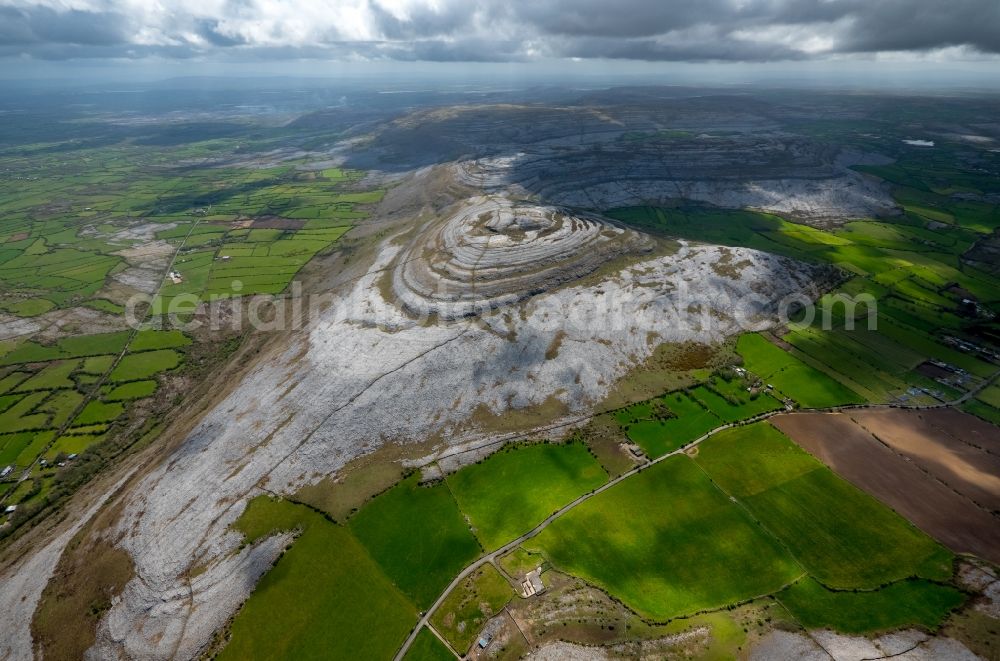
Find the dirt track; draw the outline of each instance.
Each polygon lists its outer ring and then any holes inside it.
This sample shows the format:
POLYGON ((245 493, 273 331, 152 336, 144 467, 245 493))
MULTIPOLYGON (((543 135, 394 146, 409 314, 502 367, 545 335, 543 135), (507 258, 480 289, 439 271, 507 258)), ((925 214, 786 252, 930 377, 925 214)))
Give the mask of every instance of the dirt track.
MULTIPOLYGON (((995 563, 1000 562, 1000 528, 997 518, 882 443, 844 413, 796 413, 774 416, 771 422, 803 447, 847 480, 877 498, 954 551, 974 554, 995 563)), ((946 444, 937 447, 938 461, 947 466, 951 452, 946 444)))

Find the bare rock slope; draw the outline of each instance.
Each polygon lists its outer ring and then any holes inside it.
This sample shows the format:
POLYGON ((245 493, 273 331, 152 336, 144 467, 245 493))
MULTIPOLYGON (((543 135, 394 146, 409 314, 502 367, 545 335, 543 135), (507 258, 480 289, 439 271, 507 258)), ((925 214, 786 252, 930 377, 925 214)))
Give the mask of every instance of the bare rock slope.
POLYGON ((489 432, 458 430, 483 405, 495 414, 557 398, 568 412, 583 412, 664 340, 714 342, 744 328, 768 326, 776 300, 786 295, 815 296, 819 268, 755 251, 683 244, 675 254, 644 254, 650 240, 634 232, 549 207, 533 208, 496 198, 474 200, 450 217, 432 221, 409 239, 387 238, 366 275, 272 360, 258 365, 235 390, 202 421, 169 462, 153 470, 130 497, 119 525, 124 547, 134 559, 136 576, 102 622, 91 657, 187 658, 195 655, 245 598, 288 540, 279 536, 245 548, 230 526, 261 487, 283 494, 335 472, 349 460, 388 442, 420 441, 439 433, 452 444, 489 442, 489 432), (588 285, 568 283, 613 256, 630 254, 638 260, 588 285), (436 277, 451 283, 441 291, 432 286, 436 277))

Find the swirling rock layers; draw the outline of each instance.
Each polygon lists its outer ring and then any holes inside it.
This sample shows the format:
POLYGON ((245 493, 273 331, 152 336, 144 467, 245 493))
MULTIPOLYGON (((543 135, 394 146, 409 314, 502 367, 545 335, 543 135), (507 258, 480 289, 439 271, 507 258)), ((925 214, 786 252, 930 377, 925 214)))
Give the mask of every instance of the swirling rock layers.
POLYGON ((614 257, 648 251, 653 245, 648 238, 593 217, 576 215, 559 208, 515 202, 505 197, 481 197, 473 199, 458 212, 434 224, 398 255, 392 275, 392 291, 402 306, 411 314, 452 319, 474 315, 515 303, 591 273, 614 257))

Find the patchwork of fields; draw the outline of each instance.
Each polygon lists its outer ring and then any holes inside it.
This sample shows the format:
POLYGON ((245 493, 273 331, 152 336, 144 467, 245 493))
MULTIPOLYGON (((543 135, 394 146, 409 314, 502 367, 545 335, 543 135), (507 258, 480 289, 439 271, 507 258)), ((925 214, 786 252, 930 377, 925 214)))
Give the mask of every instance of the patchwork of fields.
MULTIPOLYGON (((257 496, 232 527, 248 545, 273 537, 285 549, 205 655, 215 658, 391 658, 413 633, 406 660, 449 659, 473 649, 484 626, 510 614, 527 572, 542 567, 544 588, 555 579, 590 590, 589 603, 612 602, 629 617, 601 621, 602 636, 616 627, 661 632, 683 620, 712 622, 709 637, 724 631, 742 647, 751 627, 729 615, 736 610, 777 613, 782 625, 866 634, 913 626, 933 633, 973 594, 956 574, 964 551, 996 562, 1000 440, 987 421, 1000 422, 996 313, 1000 312, 1000 271, 981 245, 1000 231, 1000 205, 982 200, 995 183, 959 170, 944 156, 930 167, 901 157, 892 164, 855 168, 892 184, 899 215, 816 227, 751 210, 727 210, 684 202, 672 207, 627 207, 607 212, 618 221, 668 237, 750 248, 840 268, 845 278, 820 302, 818 315, 707 348, 727 361, 694 369, 669 392, 653 389, 601 415, 609 432, 600 451, 581 433, 565 443, 517 443, 453 473, 405 473, 396 463, 346 498, 323 498, 323 484, 310 485, 316 498, 257 496), (866 404, 912 407, 955 405, 978 418, 958 418, 956 409, 934 409, 917 424, 898 411, 773 413, 866 404)), ((168 330, 124 330, 125 303, 137 293, 150 296, 152 317, 240 294, 282 295, 308 261, 334 247, 385 193, 361 188, 365 173, 308 160, 295 148, 274 159, 260 155, 285 135, 275 132, 176 144, 26 145, 0 153, 19 182, 0 198, 0 493, 0 524, 16 523, 65 485, 66 467, 85 462, 140 409, 189 367, 199 338, 168 330)), ((189 589, 205 566, 192 566, 181 576, 189 589)), ((345 487, 333 471, 311 477, 345 487)), ((722 278, 738 267, 721 261, 714 272, 722 278)))
POLYGON ((113 437, 139 401, 157 394, 162 374, 180 369, 193 341, 211 343, 215 338, 158 329, 158 315, 171 311, 190 313, 200 302, 242 294, 281 294, 305 264, 334 244, 380 200, 384 191, 361 188, 361 171, 312 165, 304 159, 280 159, 262 166, 219 165, 251 145, 262 147, 271 143, 236 135, 148 144, 142 142, 23 145, 0 148, 5 177, 14 179, 0 197, 0 498, 0 524, 7 535, 47 503, 55 488, 61 496, 82 478, 64 479, 62 467, 92 463, 94 450, 113 437), (127 305, 141 299, 135 314, 153 328, 133 333, 125 321, 127 305))
MULTIPOLYGON (((933 441, 926 440, 919 455, 908 455, 898 451, 856 421, 866 419, 859 413, 880 413, 884 412, 851 411, 847 413, 800 413, 778 416, 772 419, 773 424, 840 475, 886 504, 957 553, 972 553, 991 562, 1000 562, 1000 531, 989 508, 977 505, 974 499, 962 492, 977 493, 979 484, 995 484, 996 476, 965 461, 969 451, 981 452, 973 443, 979 440, 970 431, 976 420, 966 414, 951 412, 963 417, 950 421, 949 432, 939 429, 933 436, 933 441), (968 443, 966 452, 953 452, 943 439, 953 439, 952 444, 968 443), (954 466, 977 472, 964 476, 953 470, 954 466)), ((890 411, 905 415, 904 421, 911 423, 902 428, 918 437, 923 422, 920 418, 939 411, 890 411)), ((984 465, 989 466, 993 455, 986 455, 984 465)))
POLYGON ((700 444, 694 458, 682 455, 669 458, 597 496, 563 516, 524 546, 544 555, 553 565, 598 585, 642 615, 660 621, 705 610, 718 609, 780 591, 809 575, 831 590, 877 590, 915 575, 942 581, 951 577, 951 554, 888 509, 839 478, 765 422, 722 432, 700 444))
MULTIPOLYGON (((403 642, 423 610, 431 606, 458 573, 485 552, 476 537, 491 547, 500 546, 537 525, 549 514, 605 482, 607 476, 581 443, 553 444, 542 443, 511 448, 432 484, 420 485, 416 473, 371 499, 342 525, 304 506, 262 496, 252 501, 236 525, 250 543, 280 531, 297 531, 298 538, 252 595, 233 623, 231 641, 223 651, 222 658, 253 658, 277 650, 304 657, 357 658, 361 648, 353 637, 337 638, 339 629, 362 608, 367 610, 366 621, 350 625, 385 647, 366 658, 388 658, 403 642), (307 581, 317 601, 296 609, 282 607, 307 581), (504 489, 510 511, 492 505, 497 492, 504 489), (310 622, 324 620, 321 632, 303 633, 310 622), (536 484, 532 499, 525 495, 536 484)), ((455 649, 466 650, 474 641, 481 625, 516 595, 513 586, 491 565, 486 565, 461 582, 434 614, 433 624, 455 649)), ((411 655, 433 655, 439 647, 423 634, 411 655)))
MULTIPOLYGON (((967 598, 954 584, 954 554, 914 525, 807 454, 767 421, 724 430, 684 452, 657 461, 561 515, 498 563, 516 577, 538 564, 578 577, 620 601, 646 621, 659 622, 773 598, 799 625, 862 633, 915 625, 932 631, 967 598)), ((623 438, 654 460, 686 447, 716 428, 787 408, 819 409, 868 403, 936 405, 965 397, 967 408, 991 420, 995 386, 985 384, 996 372, 988 312, 999 302, 994 276, 961 258, 976 238, 1000 225, 995 208, 959 203, 933 191, 896 190, 904 214, 893 220, 852 222, 831 231, 795 224, 775 216, 747 211, 636 208, 611 212, 622 221, 673 236, 757 248, 805 260, 834 263, 852 275, 820 302, 820 315, 774 335, 746 334, 734 346, 740 364, 703 374, 691 386, 608 412, 604 416, 623 438), (844 298, 865 295, 876 305, 844 306, 844 298)), ((463 566, 529 531, 568 502, 605 484, 609 477, 583 444, 510 447, 431 486, 418 486, 412 477, 374 499, 345 524, 392 584, 417 610, 427 607, 463 566), (421 538, 412 521, 440 533, 421 538)), ((457 584, 427 622, 461 654, 472 644, 480 627, 513 596, 512 585, 488 563, 457 584)), ((427 629, 421 630, 406 658, 445 658, 446 647, 427 629)), ((258 590, 249 603, 271 598, 258 590)))
MULTIPOLYGON (((937 192, 931 184, 911 180, 893 190, 902 215, 881 221, 854 221, 829 231, 795 223, 773 215, 693 206, 667 209, 641 207, 612 210, 609 215, 632 225, 669 236, 760 249, 806 261, 831 263, 853 276, 820 300, 814 315, 803 317, 776 339, 780 352, 766 346, 761 337, 749 336, 740 340, 739 351, 746 367, 805 408, 860 402, 922 404, 949 402, 978 387, 995 371, 998 360, 993 322, 1000 299, 1000 282, 995 274, 968 254, 976 241, 983 241, 1000 226, 1000 210, 996 205, 962 200, 937 192)), ((994 386, 985 388, 965 405, 970 411, 990 420, 999 420, 994 386)))
POLYGON ((640 446, 649 458, 656 458, 684 446, 710 430, 725 424, 747 419, 782 408, 783 404, 772 396, 766 387, 759 385, 756 376, 743 371, 717 371, 703 383, 687 390, 673 392, 617 410, 612 415, 630 440, 640 446))
POLYGON ((580 505, 545 529, 539 536, 524 544, 529 550, 541 553, 556 567, 594 583, 653 622, 712 609, 779 590, 802 574, 802 570, 785 554, 777 542, 763 533, 743 509, 733 506, 696 465, 684 457, 672 457, 580 505))
POLYGON ((59 484, 61 469, 69 463, 88 460, 87 451, 104 441, 115 423, 124 416, 132 403, 153 395, 158 387, 158 376, 180 366, 191 339, 179 331, 142 330, 131 337, 130 331, 65 338, 52 345, 43 345, 29 340, 0 346, 0 469, 3 473, 0 490, 5 508, 14 507, 6 516, 24 516, 45 499, 51 490, 59 484))
POLYGON ((155 295, 154 312, 164 312, 179 295, 184 312, 204 298, 260 293, 280 294, 305 263, 337 241, 356 221, 368 216, 364 206, 378 202, 384 191, 358 190, 362 172, 332 168, 308 171, 302 161, 261 168, 197 167, 241 147, 238 139, 222 139, 158 147, 125 144, 70 150, 55 158, 29 145, 2 155, 9 171, 21 171, 16 192, 7 192, 0 200, 0 311, 30 319, 54 310, 78 307, 119 316, 130 294, 155 295))
MULTIPOLYGON (((897 514, 842 479, 765 421, 720 431, 684 454, 676 454, 641 470, 564 513, 499 561, 507 577, 487 561, 458 582, 428 618, 429 625, 461 654, 476 642, 479 630, 519 592, 518 577, 540 565, 583 578, 652 623, 745 604, 770 595, 803 625, 852 632, 880 631, 907 626, 936 627, 967 598, 951 584, 954 555, 897 514)), ((352 658, 353 637, 336 640, 333 632, 361 605, 383 614, 363 623, 364 630, 385 643, 380 658, 389 658, 419 619, 416 613, 431 605, 459 572, 479 557, 534 528, 545 516, 604 483, 606 476, 582 444, 572 443, 514 446, 435 482, 421 485, 414 474, 369 501, 342 525, 298 504, 263 497, 253 500, 238 525, 249 542, 279 531, 297 531, 298 539, 262 582, 233 623, 223 658, 242 658, 275 649, 310 657, 323 650, 329 658, 352 658), (307 616, 282 606, 308 577, 321 602, 307 604, 307 616), (323 618, 322 634, 301 629, 316 618, 323 618), (324 548, 312 539, 321 535, 336 537, 336 545, 324 548), (362 582, 366 587, 361 603, 350 596, 362 582)), ((445 658, 450 652, 431 630, 421 629, 405 658, 445 658)))

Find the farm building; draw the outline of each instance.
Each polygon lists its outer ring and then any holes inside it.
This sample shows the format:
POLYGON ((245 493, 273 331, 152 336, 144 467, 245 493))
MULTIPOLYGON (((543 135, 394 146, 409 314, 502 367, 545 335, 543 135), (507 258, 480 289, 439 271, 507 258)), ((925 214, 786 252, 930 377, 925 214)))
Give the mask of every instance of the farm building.
POLYGON ((526 598, 542 592, 546 589, 540 577, 542 567, 540 566, 526 575, 525 579, 522 583, 522 595, 526 598))

